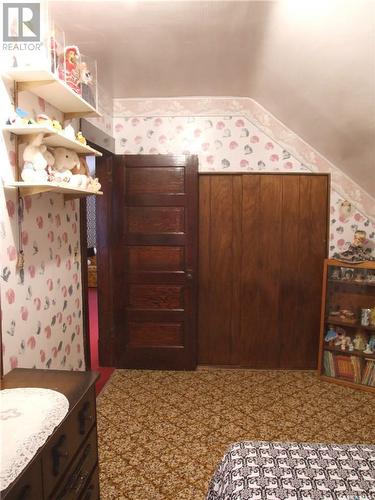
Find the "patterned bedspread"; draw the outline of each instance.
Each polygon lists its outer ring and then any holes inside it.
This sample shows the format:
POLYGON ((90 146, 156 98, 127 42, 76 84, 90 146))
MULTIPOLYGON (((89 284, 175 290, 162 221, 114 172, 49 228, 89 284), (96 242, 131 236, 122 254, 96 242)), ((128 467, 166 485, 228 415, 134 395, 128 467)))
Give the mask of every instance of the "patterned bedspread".
POLYGON ((269 500, 324 499, 375 500, 375 445, 338 445, 265 442, 241 442, 233 444, 225 454, 212 479, 208 491, 207 500, 239 500, 256 499, 269 500))

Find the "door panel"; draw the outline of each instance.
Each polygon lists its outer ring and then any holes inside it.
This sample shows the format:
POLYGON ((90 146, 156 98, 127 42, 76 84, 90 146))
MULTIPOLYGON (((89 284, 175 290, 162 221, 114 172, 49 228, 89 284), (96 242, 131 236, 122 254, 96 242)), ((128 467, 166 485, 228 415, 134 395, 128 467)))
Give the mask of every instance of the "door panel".
POLYGON ((116 240, 118 265, 114 295, 115 365, 122 368, 130 367, 171 369, 194 369, 196 365, 196 354, 197 226, 197 157, 158 155, 125 155, 116 158, 114 181, 118 192, 113 211, 117 213, 116 240))
POLYGON ((184 185, 185 169, 184 167, 174 167, 170 168, 166 166, 150 168, 138 165, 138 168, 127 171, 127 194, 147 194, 156 193, 165 194, 184 193, 185 191, 184 185))
POLYGON ((254 368, 316 369, 320 318, 320 305, 323 262, 327 252, 329 180, 328 175, 276 174, 210 175, 200 176, 200 217, 199 272, 200 278, 199 363, 205 364, 242 366, 254 368))
POLYGON ((130 233, 171 233, 184 232, 184 207, 128 207, 127 230, 130 233))
POLYGON ((143 246, 135 245, 126 247, 127 259, 127 269, 134 271, 179 271, 184 272, 185 266, 184 247, 160 246, 143 246))

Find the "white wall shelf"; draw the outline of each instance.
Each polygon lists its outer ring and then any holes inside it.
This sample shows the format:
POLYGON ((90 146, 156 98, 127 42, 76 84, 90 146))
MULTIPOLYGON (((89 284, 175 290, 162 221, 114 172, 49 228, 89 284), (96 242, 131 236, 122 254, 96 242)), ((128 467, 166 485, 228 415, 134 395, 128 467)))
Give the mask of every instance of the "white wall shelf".
POLYGON ((47 135, 43 139, 43 143, 51 147, 63 147, 74 151, 78 154, 92 155, 97 156, 101 156, 103 154, 87 145, 85 145, 76 140, 69 139, 60 132, 51 127, 35 124, 29 125, 7 125, 3 127, 3 131, 7 131, 19 136, 42 133, 47 135))
POLYGON ((83 197, 93 195, 101 195, 104 193, 100 191, 95 192, 78 188, 73 187, 66 184, 61 184, 53 182, 37 183, 28 183, 21 181, 9 183, 4 186, 6 188, 19 188, 21 195, 33 195, 46 192, 53 192, 60 193, 64 194, 64 199, 71 199, 83 197))
POLYGON ((17 83, 18 91, 29 91, 42 98, 64 113, 64 118, 67 119, 79 116, 99 117, 101 116, 99 112, 53 73, 45 69, 17 68, 12 68, 6 71, 6 74, 17 83))

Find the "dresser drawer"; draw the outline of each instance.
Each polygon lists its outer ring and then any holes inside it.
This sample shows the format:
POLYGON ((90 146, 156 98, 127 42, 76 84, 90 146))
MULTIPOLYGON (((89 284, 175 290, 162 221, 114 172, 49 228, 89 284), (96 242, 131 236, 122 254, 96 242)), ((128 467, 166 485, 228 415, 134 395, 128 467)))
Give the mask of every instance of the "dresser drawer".
POLYGON ((46 446, 42 456, 43 468, 44 493, 47 498, 64 475, 66 470, 77 451, 87 436, 95 421, 95 390, 93 386, 77 405, 67 419, 46 446))
POLYGON ((51 500, 75 500, 79 498, 82 492, 86 491, 86 485, 97 463, 97 444, 96 427, 94 427, 91 432, 87 440, 83 444, 77 456, 66 472, 61 485, 50 497, 51 500))
POLYGON ((93 472, 86 487, 79 500, 99 500, 99 472, 98 467, 96 467, 93 472))
POLYGON ((0 494, 0 498, 4 498, 4 500, 39 500, 43 498, 42 471, 41 461, 38 460, 25 471, 18 479, 15 485, 9 489, 9 493, 2 497, 3 493, 0 494))

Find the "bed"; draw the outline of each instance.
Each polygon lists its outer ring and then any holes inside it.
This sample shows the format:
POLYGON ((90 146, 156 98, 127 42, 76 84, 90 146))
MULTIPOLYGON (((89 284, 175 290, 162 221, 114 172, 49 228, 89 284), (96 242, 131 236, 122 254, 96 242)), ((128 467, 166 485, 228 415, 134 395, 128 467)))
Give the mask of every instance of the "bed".
POLYGON ((250 441, 232 444, 218 466, 209 486, 207 500, 236 500, 259 499, 265 500, 306 499, 328 499, 375 500, 375 445, 339 445, 250 441))

